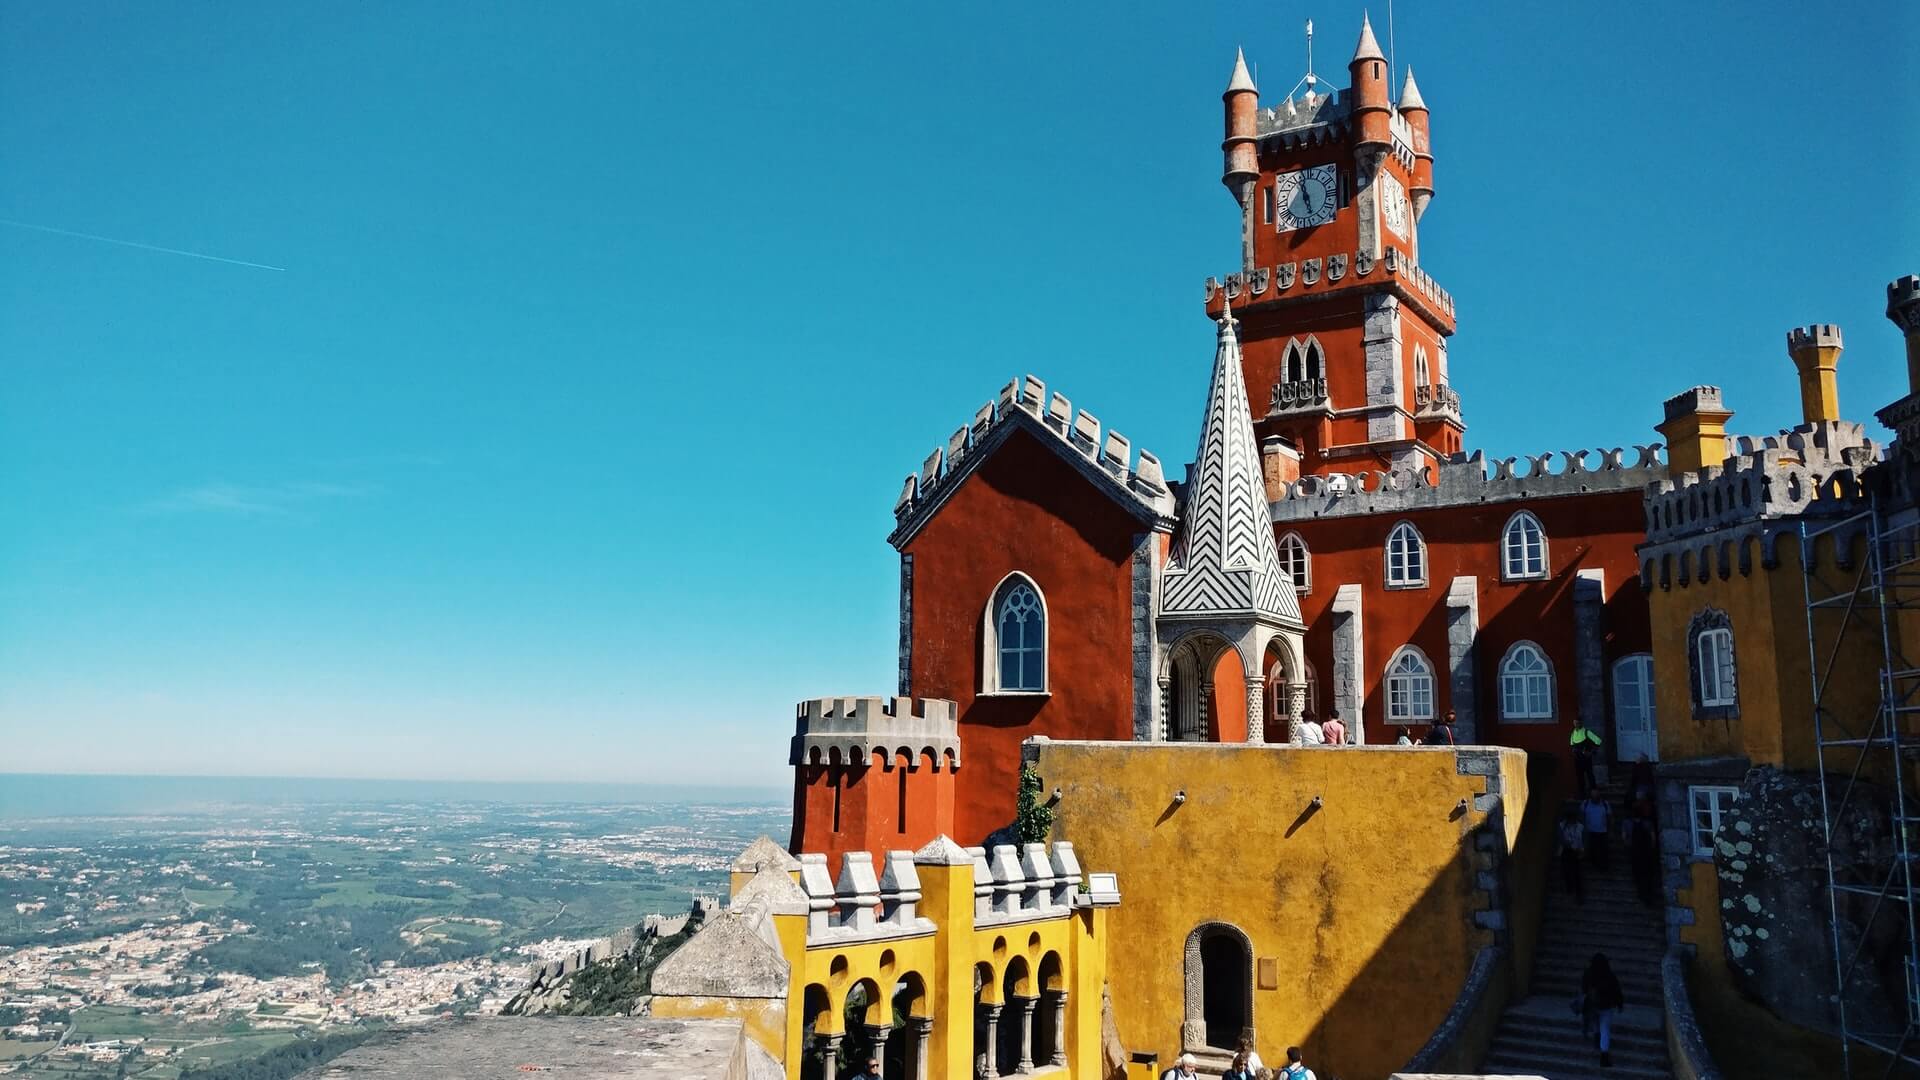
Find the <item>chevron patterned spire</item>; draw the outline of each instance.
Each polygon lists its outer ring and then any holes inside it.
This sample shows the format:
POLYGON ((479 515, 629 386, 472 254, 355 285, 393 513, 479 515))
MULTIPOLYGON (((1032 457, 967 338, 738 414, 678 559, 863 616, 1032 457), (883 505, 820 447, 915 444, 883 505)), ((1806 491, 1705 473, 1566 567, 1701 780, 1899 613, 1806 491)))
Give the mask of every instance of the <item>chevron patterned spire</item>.
POLYGON ((1273 620, 1298 626, 1301 618, 1293 582, 1280 565, 1242 369, 1241 351, 1229 306, 1220 320, 1216 355, 1199 447, 1182 517, 1163 584, 1162 616, 1237 616, 1273 620))

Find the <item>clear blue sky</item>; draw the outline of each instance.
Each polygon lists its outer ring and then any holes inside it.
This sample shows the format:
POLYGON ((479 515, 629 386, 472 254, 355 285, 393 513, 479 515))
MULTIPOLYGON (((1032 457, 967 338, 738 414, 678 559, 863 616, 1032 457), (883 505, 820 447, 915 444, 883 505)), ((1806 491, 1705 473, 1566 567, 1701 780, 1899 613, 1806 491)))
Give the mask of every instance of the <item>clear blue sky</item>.
MULTIPOLYGON (((1301 20, 1315 18, 1320 69, 1342 86, 1362 9, 1331 3, 1234 5, 240 4, 9 4, 0 23, 0 218, 279 267, 277 272, 0 225, 0 769, 783 783, 792 702, 813 694, 890 692, 894 683, 896 559, 884 542, 901 477, 1012 375, 1032 371, 1178 468, 1191 452, 1212 351, 1199 285, 1237 259, 1235 211, 1219 181, 1220 93, 1242 43, 1270 101, 1302 73, 1301 20)), ((1474 445, 1502 454, 1651 440, 1661 398, 1699 381, 1724 385, 1740 432, 1770 432, 1798 418, 1783 331, 1814 319, 1844 325, 1843 408, 1859 419, 1904 391, 1897 335, 1881 314, 1886 280, 1920 268, 1914 87, 1920 5, 1503 4, 1398 3, 1394 46, 1432 106, 1438 194, 1422 225, 1425 264, 1460 306, 1451 362, 1474 445)))

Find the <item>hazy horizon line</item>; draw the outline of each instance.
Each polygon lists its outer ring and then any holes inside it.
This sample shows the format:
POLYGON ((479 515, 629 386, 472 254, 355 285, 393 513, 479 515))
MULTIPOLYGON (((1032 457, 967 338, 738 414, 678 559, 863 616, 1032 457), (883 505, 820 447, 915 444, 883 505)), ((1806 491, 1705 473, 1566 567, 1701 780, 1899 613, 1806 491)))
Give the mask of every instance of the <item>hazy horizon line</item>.
POLYGON ((86 771, 50 771, 0 768, 0 777, 12 776, 46 778, 99 778, 268 781, 277 780, 327 781, 358 783, 476 784, 506 786, 646 787, 672 789, 718 789, 787 794, 786 789, 780 785, 733 782, 702 782, 643 780, 562 779, 471 777, 433 777, 377 775, 356 776, 288 773, 237 773, 86 771))

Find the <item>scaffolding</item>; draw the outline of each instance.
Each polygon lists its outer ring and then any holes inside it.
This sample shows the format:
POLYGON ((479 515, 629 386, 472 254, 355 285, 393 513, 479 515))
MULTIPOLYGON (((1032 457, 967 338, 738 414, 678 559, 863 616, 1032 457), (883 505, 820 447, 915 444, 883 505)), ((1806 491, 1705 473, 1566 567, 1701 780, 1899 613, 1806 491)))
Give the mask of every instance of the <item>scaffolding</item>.
POLYGON ((1805 587, 1814 730, 1817 751, 1832 949, 1835 1006, 1846 1078, 1877 1073, 1882 1058, 1889 1077, 1903 1064, 1920 1068, 1920 911, 1916 911, 1915 858, 1920 848, 1920 792, 1915 791, 1914 772, 1920 761, 1920 737, 1903 729, 1905 718, 1920 713, 1920 668, 1901 656, 1900 611, 1912 608, 1920 618, 1920 520, 1890 526, 1873 496, 1861 512, 1817 523, 1802 520, 1798 530, 1805 587), (1891 839, 1890 857, 1876 862, 1836 855, 1836 833, 1848 823, 1848 812, 1884 798, 1891 839), (1864 652, 1878 657, 1878 702, 1872 713, 1835 707, 1833 688, 1859 676, 1840 661, 1864 652), (1891 941, 1883 936, 1880 949, 1867 948, 1883 926, 1900 936, 1903 990, 1891 1013, 1860 1008, 1860 1002, 1881 996, 1884 983, 1872 961, 1884 956, 1891 941), (1842 897, 1859 897, 1847 907, 1867 910, 1855 941, 1841 918, 1842 897), (1837 556, 1864 543, 1864 557, 1820 563, 1816 546, 1825 537, 1837 556))

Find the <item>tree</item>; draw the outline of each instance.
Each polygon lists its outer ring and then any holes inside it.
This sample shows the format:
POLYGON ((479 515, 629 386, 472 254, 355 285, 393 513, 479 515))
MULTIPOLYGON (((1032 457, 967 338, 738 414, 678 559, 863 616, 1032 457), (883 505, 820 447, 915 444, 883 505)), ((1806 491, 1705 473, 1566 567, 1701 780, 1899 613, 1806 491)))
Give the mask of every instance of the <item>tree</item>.
POLYGON ((1020 843, 1044 843, 1050 838, 1055 811, 1051 803, 1042 799, 1042 780, 1032 765, 1023 765, 1020 773, 1015 831, 1020 843))

